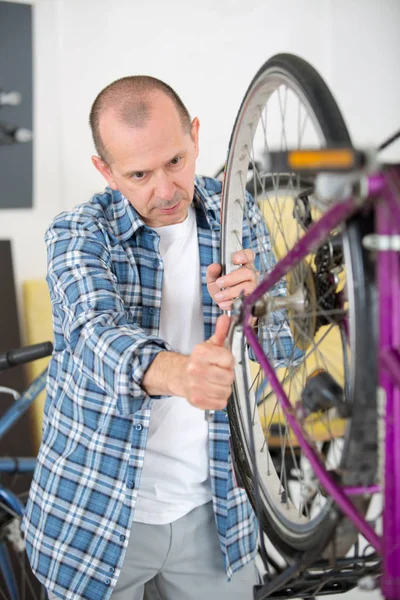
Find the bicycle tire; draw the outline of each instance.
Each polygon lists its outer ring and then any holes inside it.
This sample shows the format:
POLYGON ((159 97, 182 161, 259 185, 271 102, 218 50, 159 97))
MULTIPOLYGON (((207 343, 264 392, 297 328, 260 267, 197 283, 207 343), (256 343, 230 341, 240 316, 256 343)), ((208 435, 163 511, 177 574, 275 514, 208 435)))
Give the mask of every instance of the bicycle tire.
MULTIPOLYGON (((349 291, 349 302, 352 321, 351 340, 351 354, 354 359, 351 372, 352 414, 346 433, 341 466, 344 473, 342 481, 346 485, 369 485, 375 481, 377 464, 376 439, 376 358, 374 350, 376 342, 375 311, 374 265, 361 243, 362 237, 373 229, 371 217, 356 216, 346 223, 343 233, 346 267, 352 271, 351 279, 358 284, 349 291), (365 323, 371 324, 371 329, 365 327, 365 323)), ((257 73, 250 85, 241 104, 231 136, 224 178, 224 188, 222 204, 221 257, 224 272, 229 272, 235 267, 232 263, 233 247, 237 248, 237 242, 230 240, 229 215, 237 198, 230 186, 240 151, 242 172, 246 175, 243 163, 243 148, 239 149, 246 113, 257 103, 253 96, 263 87, 268 88, 269 81, 284 79, 297 89, 314 114, 326 145, 339 144, 351 145, 351 140, 344 121, 333 97, 325 83, 315 69, 301 58, 288 54, 281 54, 273 57, 265 63, 257 73)), ((302 530, 292 529, 263 497, 262 511, 258 515, 264 531, 277 549, 289 560, 303 551, 308 551, 320 545, 330 545, 325 554, 344 555, 357 538, 357 532, 347 519, 331 518, 335 507, 329 499, 317 525, 302 530)), ((255 510, 256 494, 253 479, 254 474, 249 443, 244 431, 240 409, 244 401, 238 387, 239 366, 236 370, 232 399, 228 406, 233 451, 239 479, 242 483, 255 510)), ((354 502, 364 513, 369 501, 359 498, 354 502)))
MULTIPOLYGON (((20 527, 22 515, 16 513, 7 504, 2 502, 0 508, 0 547, 2 555, 8 565, 4 567, 7 571, 7 574, 0 568, 0 600, 47 600, 47 592, 32 573, 28 559, 26 555, 24 542, 20 527)), ((24 506, 29 492, 24 492, 17 495, 19 499, 24 506)))

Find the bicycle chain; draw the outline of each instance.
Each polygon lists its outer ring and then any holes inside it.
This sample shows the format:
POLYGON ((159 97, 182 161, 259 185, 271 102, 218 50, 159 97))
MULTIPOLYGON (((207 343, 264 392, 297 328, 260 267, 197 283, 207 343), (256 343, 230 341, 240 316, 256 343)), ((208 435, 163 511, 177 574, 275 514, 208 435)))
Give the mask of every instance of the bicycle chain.
MULTIPOLYGON (((336 309, 340 306, 340 302, 339 295, 336 291, 336 283, 335 276, 332 272, 333 269, 339 267, 343 261, 343 254, 341 250, 332 250, 330 244, 326 243, 318 249, 315 258, 315 262, 316 272, 313 273, 317 299, 318 311, 330 312, 336 309)), ((317 317, 315 334, 322 326, 331 324, 334 319, 334 315, 327 317, 319 314, 317 317)))
MULTIPOLYGON (((340 302, 339 295, 336 291, 336 280, 332 270, 342 265, 343 261, 343 255, 342 250, 333 249, 329 242, 319 248, 315 257, 315 265, 316 271, 313 270, 313 276, 318 308, 325 312, 332 311, 340 307, 340 302)), ((313 193, 315 188, 311 187, 298 194, 295 200, 295 206, 293 212, 293 216, 300 225, 306 232, 313 225, 314 221, 312 217, 309 201, 309 195, 313 193)), ((335 319, 332 315, 328 318, 323 315, 318 315, 316 321, 315 334, 322 326, 329 325, 335 319)))

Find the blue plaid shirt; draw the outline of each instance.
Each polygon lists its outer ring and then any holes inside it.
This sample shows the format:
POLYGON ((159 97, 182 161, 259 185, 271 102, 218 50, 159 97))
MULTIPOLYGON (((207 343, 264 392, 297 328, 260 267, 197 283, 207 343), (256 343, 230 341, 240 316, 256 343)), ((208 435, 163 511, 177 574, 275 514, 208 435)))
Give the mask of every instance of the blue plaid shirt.
MULTIPOLYGON (((27 552, 33 571, 45 587, 65 599, 108 600, 121 570, 128 542, 144 460, 152 404, 157 398, 148 396, 141 386, 144 374, 157 354, 171 348, 158 336, 162 295, 163 266, 159 251, 159 236, 147 226, 122 194, 107 188, 104 193, 95 195, 91 201, 57 217, 46 233, 48 252, 48 278, 53 312, 54 352, 49 368, 42 441, 22 527, 25 534, 27 552)), ((255 556, 257 533, 256 520, 245 493, 234 482, 229 440, 230 434, 226 412, 217 411, 209 427, 210 472, 215 518, 228 577, 255 556)), ((207 293, 206 270, 209 263, 220 263, 220 182, 207 178, 196 178, 194 195, 200 255, 205 340, 211 336, 220 310, 207 293)), ((268 248, 269 240, 262 218, 254 202, 249 198, 251 228, 244 224, 243 245, 248 248, 255 231, 264 236, 263 247, 268 248)), ((288 348, 289 331, 280 325, 280 340, 288 348)), ((266 252, 259 259, 271 264, 271 252, 266 252)))

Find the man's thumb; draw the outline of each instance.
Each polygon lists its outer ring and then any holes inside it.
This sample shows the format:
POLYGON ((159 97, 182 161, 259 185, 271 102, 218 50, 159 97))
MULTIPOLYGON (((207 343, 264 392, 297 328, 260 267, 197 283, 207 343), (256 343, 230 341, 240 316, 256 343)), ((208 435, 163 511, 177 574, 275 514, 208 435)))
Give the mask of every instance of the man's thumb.
POLYGON ((222 315, 218 317, 214 334, 209 340, 216 345, 220 346, 224 346, 225 342, 229 329, 230 321, 230 317, 227 315, 222 315))

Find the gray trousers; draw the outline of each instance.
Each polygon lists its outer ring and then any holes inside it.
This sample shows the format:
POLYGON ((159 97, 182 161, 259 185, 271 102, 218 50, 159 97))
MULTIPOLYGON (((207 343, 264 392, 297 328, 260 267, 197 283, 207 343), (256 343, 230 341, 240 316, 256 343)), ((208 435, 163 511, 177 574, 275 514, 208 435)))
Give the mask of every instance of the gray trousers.
MULTIPOLYGON (((122 570, 110 600, 253 600, 253 587, 257 581, 257 573, 254 560, 233 574, 231 581, 227 581, 211 501, 205 505, 197 508, 171 524, 163 525, 133 524, 122 570)), ((56 600, 56 596, 50 593, 49 600, 56 600)))
POLYGON ((227 581, 211 502, 194 510, 175 522, 165 525, 153 525, 134 523, 131 532, 129 543, 122 570, 116 586, 110 600, 251 600, 253 596, 253 587, 257 581, 255 565, 253 561, 234 573, 231 582, 227 581))

